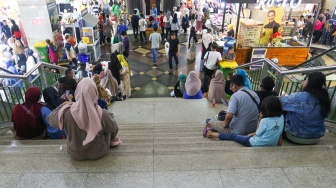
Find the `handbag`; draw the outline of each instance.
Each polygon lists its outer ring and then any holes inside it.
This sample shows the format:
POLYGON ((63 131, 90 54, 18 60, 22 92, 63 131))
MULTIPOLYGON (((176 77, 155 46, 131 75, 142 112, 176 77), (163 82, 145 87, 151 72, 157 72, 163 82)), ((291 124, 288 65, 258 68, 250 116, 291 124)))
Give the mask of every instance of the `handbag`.
POLYGON ((207 69, 207 67, 205 66, 207 62, 208 61, 208 57, 210 53, 210 52, 209 50, 206 60, 205 64, 204 62, 203 65, 203 69, 202 69, 205 73, 205 69, 207 69))

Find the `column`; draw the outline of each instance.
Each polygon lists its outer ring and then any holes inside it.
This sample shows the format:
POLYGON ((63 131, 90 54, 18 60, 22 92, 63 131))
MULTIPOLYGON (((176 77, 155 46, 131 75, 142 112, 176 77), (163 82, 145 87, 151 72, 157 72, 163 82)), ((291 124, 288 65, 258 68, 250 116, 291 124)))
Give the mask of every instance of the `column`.
POLYGON ((51 24, 47 7, 47 3, 49 3, 56 0, 16 0, 18 5, 19 11, 20 13, 19 18, 22 22, 27 39, 28 45, 29 47, 33 47, 34 43, 48 39, 52 40, 53 42, 53 35, 52 31, 51 24))

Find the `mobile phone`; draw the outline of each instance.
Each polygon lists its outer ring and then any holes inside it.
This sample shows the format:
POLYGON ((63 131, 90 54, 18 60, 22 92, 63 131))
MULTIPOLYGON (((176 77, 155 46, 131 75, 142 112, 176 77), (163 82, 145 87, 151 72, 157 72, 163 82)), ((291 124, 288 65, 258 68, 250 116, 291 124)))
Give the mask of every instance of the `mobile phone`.
POLYGON ((66 90, 66 96, 68 99, 70 92, 70 90, 66 90))
POLYGON ((225 99, 221 98, 220 99, 226 107, 227 105, 228 107, 228 104, 225 99))

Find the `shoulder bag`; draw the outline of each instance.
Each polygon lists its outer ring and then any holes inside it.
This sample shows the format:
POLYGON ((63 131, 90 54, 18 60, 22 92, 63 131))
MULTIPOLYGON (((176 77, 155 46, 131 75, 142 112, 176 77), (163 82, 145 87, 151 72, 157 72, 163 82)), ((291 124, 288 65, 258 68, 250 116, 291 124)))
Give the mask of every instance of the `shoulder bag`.
POLYGON ((253 101, 257 106, 259 113, 260 111, 260 107, 258 103, 254 97, 247 91, 243 89, 242 90, 242 91, 248 94, 253 101))

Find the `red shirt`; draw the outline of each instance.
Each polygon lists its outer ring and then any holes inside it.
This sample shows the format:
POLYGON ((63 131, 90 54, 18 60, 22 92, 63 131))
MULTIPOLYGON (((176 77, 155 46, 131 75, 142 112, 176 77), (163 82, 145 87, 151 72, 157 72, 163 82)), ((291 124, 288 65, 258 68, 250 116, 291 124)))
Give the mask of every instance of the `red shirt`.
POLYGON ((163 22, 164 16, 162 16, 164 15, 160 16, 160 27, 165 27, 165 22, 163 22))
POLYGON ((276 32, 273 36, 274 39, 278 37, 282 37, 283 36, 282 33, 276 32))

